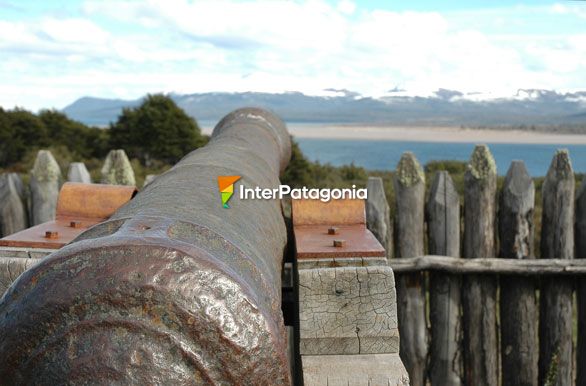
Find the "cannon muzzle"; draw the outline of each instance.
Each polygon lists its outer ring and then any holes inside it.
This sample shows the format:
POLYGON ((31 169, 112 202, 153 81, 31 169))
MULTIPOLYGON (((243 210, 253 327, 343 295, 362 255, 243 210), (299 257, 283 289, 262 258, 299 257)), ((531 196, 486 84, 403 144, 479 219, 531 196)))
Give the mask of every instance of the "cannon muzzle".
POLYGON ((208 145, 189 154, 171 169, 157 178, 106 221, 89 229, 68 245, 42 260, 19 278, 0 300, 0 384, 159 384, 190 385, 202 384, 287 385, 291 383, 286 356, 286 340, 281 308, 281 268, 287 234, 279 200, 231 200, 229 209, 222 208, 217 176, 241 176, 239 183, 249 187, 278 188, 280 173, 289 161, 291 149, 289 136, 283 121, 264 110, 246 108, 231 113, 219 122, 208 145))

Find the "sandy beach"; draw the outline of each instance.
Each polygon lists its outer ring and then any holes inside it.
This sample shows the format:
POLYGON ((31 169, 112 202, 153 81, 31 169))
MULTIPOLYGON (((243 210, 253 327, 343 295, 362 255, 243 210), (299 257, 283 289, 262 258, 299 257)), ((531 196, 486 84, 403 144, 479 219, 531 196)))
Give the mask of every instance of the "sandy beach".
POLYGON ((546 133, 512 130, 492 130, 464 129, 453 127, 394 127, 367 125, 295 124, 289 124, 288 129, 293 136, 301 138, 317 138, 387 140, 400 141, 473 143, 515 143, 538 144, 586 144, 586 135, 546 133))

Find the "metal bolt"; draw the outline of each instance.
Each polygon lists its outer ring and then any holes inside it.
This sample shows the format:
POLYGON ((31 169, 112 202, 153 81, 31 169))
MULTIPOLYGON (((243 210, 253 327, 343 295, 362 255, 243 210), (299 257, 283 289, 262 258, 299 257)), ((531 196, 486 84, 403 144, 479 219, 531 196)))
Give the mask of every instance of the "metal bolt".
POLYGON ((81 226, 81 222, 79 221, 71 221, 70 223, 70 227, 75 228, 80 228, 81 226))
POLYGON ((46 231, 45 234, 45 238, 52 239, 56 239, 60 236, 59 235, 57 231, 46 231))
POLYGON ((328 235, 334 235, 338 234, 338 228, 336 227, 331 227, 329 228, 328 229, 328 235))
POLYGON ((344 240, 340 240, 338 239, 333 241, 333 246, 336 247, 344 247, 346 243, 346 241, 344 240))

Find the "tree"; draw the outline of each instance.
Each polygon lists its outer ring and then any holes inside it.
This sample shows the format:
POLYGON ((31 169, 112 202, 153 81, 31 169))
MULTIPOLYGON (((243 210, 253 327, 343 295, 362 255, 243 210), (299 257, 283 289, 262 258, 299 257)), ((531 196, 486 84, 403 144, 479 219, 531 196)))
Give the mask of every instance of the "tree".
POLYGON ((21 109, 15 109, 7 111, 0 111, 0 166, 6 166, 14 163, 20 161, 24 154, 32 147, 43 147, 49 145, 49 139, 46 127, 42 121, 32 113, 21 109))
POLYGON ((311 174, 311 164, 304 156, 297 142, 291 137, 291 159, 280 178, 282 183, 293 187, 312 186, 313 182, 313 177, 311 174))
POLYGON ((148 165, 151 159, 156 159, 171 163, 175 163, 189 152, 205 144, 207 140, 202 134, 195 120, 187 115, 183 110, 178 107, 172 99, 161 94, 149 95, 138 108, 125 108, 115 124, 110 126, 110 143, 112 148, 123 148, 129 156, 140 159, 143 164, 148 165))
POLYGON ((104 157, 109 150, 107 140, 108 130, 92 127, 88 127, 81 123, 70 119, 64 114, 55 110, 42 110, 37 117, 44 123, 47 129, 50 144, 54 146, 65 146, 73 155, 85 158, 98 157, 104 157))

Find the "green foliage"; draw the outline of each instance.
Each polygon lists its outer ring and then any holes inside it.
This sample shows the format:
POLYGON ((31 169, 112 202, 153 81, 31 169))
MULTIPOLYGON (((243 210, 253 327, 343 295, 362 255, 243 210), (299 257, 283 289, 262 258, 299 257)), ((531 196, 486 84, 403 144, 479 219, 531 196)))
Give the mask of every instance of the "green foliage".
POLYGON ((0 108, 0 166, 6 166, 19 161, 32 146, 49 146, 49 141, 48 132, 42 121, 35 115, 27 111, 20 109, 15 109, 11 111, 5 111, 0 108))
POLYGON ((130 158, 139 158, 144 165, 149 165, 152 159, 157 159, 169 163, 175 163, 188 153, 195 149, 204 145, 207 141, 194 119, 190 117, 174 103, 172 99, 161 94, 149 95, 138 108, 125 108, 115 124, 110 125, 110 148, 123 148, 130 158))
POLYGON ((311 164, 305 157, 301 151, 297 142, 291 137, 292 151, 291 159, 281 178, 282 183, 294 187, 308 186, 314 182, 311 173, 311 164))
POLYGON ((102 129, 90 127, 70 119, 66 115, 54 110, 43 110, 37 115, 22 109, 15 109, 6 111, 0 108, 0 167, 8 167, 18 170, 26 164, 28 155, 42 148, 62 148, 61 152, 66 152, 70 158, 79 158, 104 157, 108 150, 108 132, 102 129))
POLYGON ((366 185, 368 174, 366 170, 353 164, 336 167, 329 164, 323 164, 307 160, 301 151, 298 144, 292 138, 292 157, 287 167, 281 176, 281 183, 294 187, 300 187, 305 186, 310 187, 325 188, 348 187, 354 184, 361 187, 366 185))
POLYGON ((55 110, 42 110, 37 117, 46 125, 51 145, 65 146, 73 155, 81 158, 102 157, 106 155, 109 150, 108 141, 108 132, 103 129, 88 127, 81 123, 70 119, 64 114, 55 110))
POLYGON ((444 160, 440 161, 430 161, 425 165, 424 169, 426 174, 434 175, 436 171, 448 171, 451 175, 462 174, 466 171, 467 162, 456 161, 450 160, 444 160))

